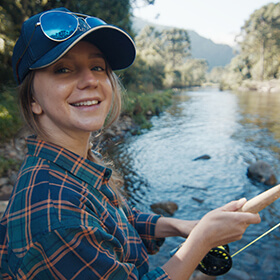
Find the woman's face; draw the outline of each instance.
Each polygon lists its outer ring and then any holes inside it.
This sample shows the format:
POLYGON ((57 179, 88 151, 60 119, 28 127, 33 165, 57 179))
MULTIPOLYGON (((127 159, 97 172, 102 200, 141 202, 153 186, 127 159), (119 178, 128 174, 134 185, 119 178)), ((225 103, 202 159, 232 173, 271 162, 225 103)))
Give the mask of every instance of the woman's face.
POLYGON ((35 71, 33 87, 34 91, 32 107, 33 113, 37 115, 40 127, 50 135, 54 135, 58 137, 68 136, 73 137, 82 137, 82 133, 88 134, 93 131, 99 130, 103 125, 111 107, 112 97, 112 86, 106 71, 106 64, 102 54, 95 46, 87 42, 83 41, 76 45, 62 58, 51 66, 35 71))

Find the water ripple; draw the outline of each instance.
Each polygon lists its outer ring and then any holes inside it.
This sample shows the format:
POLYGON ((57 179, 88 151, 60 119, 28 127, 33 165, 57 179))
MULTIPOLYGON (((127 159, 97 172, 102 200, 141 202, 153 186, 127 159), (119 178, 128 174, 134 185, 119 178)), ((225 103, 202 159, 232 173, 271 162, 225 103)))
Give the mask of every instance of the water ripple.
MULTIPOLYGON (((180 206, 174 217, 184 219, 199 219, 208 211, 240 197, 251 198, 265 190, 265 186, 255 185, 246 177, 248 165, 257 160, 264 160, 271 164, 277 174, 280 174, 280 127, 279 123, 280 115, 279 109, 280 97, 275 95, 266 95, 225 92, 220 92, 214 89, 184 92, 174 97, 174 103, 161 116, 152 118, 153 126, 151 130, 139 136, 134 136, 116 148, 114 160, 125 175, 127 191, 130 203, 145 211, 150 211, 150 204, 162 200, 172 200, 180 206), (211 158, 207 160, 192 161, 196 158, 207 153, 211 158)), ((279 251, 280 230, 277 230, 274 234, 259 242, 239 255, 234 261, 234 269, 221 279, 237 279, 237 269, 243 276, 249 274, 252 279, 268 279, 265 267, 269 267, 269 275, 276 279, 280 278, 279 251)), ((231 244, 232 251, 237 250, 275 224, 279 219, 279 212, 280 202, 276 202, 261 213, 263 220, 262 224, 249 227, 242 240, 231 244)), ((150 259, 152 268, 162 264, 168 259, 168 251, 173 248, 180 242, 180 238, 169 238, 166 242, 160 253, 150 259)))

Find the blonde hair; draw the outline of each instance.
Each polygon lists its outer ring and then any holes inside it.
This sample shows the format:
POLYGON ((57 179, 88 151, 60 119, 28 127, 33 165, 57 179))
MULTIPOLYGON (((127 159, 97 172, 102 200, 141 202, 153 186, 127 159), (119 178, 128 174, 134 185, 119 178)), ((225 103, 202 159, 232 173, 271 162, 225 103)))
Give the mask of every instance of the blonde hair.
MULTIPOLYGON (((28 132, 35 135, 39 135, 43 136, 47 134, 43 130, 39 125, 37 119, 37 115, 33 113, 31 105, 34 101, 33 96, 34 91, 33 86, 34 75, 36 70, 29 72, 19 87, 19 98, 20 108, 21 112, 26 124, 28 132)), ((122 86, 119 79, 115 73, 111 69, 107 63, 106 71, 110 81, 112 88, 112 102, 110 110, 105 122, 103 129, 107 128, 117 121, 119 117, 121 112, 122 86)), ((96 155, 91 149, 92 145, 89 145, 87 159, 100 165, 111 168, 113 172, 110 181, 110 186, 116 193, 120 204, 122 200, 120 192, 120 188, 123 184, 123 179, 120 175, 114 168, 112 162, 106 162, 101 158, 96 155)), ((101 136, 103 132, 100 132, 96 137, 101 136)), ((91 140, 96 140, 92 136, 91 140)))

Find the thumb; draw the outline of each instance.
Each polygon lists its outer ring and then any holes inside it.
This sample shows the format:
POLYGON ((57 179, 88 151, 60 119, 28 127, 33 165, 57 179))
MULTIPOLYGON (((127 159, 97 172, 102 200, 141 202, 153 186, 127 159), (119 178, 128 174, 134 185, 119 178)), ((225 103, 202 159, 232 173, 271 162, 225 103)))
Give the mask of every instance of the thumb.
POLYGON ((221 210, 226 211, 236 211, 240 209, 247 201, 247 199, 245 198, 241 198, 241 199, 234 201, 232 201, 221 207, 221 210))

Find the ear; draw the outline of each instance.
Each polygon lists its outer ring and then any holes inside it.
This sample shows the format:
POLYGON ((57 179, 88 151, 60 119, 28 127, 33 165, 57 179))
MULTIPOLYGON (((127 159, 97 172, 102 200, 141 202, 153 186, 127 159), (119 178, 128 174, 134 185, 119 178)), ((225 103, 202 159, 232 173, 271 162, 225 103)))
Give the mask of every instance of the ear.
POLYGON ((33 113, 39 115, 43 113, 42 107, 40 105, 35 99, 32 100, 34 100, 31 104, 31 106, 33 113))

